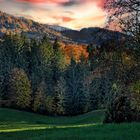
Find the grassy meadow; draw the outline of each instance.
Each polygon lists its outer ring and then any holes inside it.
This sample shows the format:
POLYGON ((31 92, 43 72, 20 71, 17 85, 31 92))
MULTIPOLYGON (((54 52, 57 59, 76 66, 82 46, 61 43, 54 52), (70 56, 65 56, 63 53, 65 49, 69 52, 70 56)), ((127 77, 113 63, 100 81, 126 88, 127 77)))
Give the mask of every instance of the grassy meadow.
POLYGON ((10 109, 0 108, 0 140, 140 140, 140 123, 136 123, 110 124, 104 124, 102 123, 104 118, 104 112, 103 110, 99 110, 73 117, 51 117, 20 111, 10 109))

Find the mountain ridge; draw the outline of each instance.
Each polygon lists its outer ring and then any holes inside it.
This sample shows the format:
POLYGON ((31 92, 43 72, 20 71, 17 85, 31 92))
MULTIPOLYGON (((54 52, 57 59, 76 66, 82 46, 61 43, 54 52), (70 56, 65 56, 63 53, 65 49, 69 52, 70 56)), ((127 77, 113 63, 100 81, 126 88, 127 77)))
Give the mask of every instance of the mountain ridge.
POLYGON ((4 35, 3 34, 12 32, 13 33, 22 33, 26 35, 30 38, 34 37, 35 38, 39 38, 45 35, 47 36, 49 40, 53 41, 57 38, 61 41, 65 43, 80 44, 85 44, 85 45, 93 43, 94 44, 100 45, 101 43, 111 39, 118 40, 123 36, 123 34, 119 32, 97 27, 93 27, 83 28, 80 30, 75 30, 67 28, 60 26, 55 25, 43 24, 36 22, 30 19, 27 19, 23 17, 17 17, 0 11, 0 36, 4 35))

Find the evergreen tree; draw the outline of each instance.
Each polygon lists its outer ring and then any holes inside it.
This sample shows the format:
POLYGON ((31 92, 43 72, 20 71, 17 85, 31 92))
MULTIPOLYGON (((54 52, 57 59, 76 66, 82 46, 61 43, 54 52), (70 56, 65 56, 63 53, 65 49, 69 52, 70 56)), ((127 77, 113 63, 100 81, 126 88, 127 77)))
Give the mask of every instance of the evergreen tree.
POLYGON ((94 79, 90 85, 90 110, 94 110, 98 108, 100 103, 100 94, 101 90, 100 92, 101 83, 100 79, 94 79))
POLYGON ((57 97, 58 95, 57 99, 58 97, 57 109, 57 113, 61 115, 65 115, 66 113, 65 103, 66 99, 66 93, 67 87, 65 79, 64 79, 62 76, 58 82, 56 92, 57 90, 57 97))
POLYGON ((79 114, 84 112, 85 111, 85 107, 87 104, 87 100, 86 95, 87 93, 84 87, 85 78, 84 76, 83 69, 80 68, 83 68, 79 65, 81 64, 76 63, 74 59, 72 57, 71 63, 67 70, 66 71, 65 78, 67 83, 67 87, 68 87, 66 91, 65 99, 65 103, 66 113, 70 115, 79 114))
POLYGON ((57 81, 58 82, 61 75, 61 73, 63 70, 65 66, 64 67, 65 63, 64 55, 61 48, 60 49, 60 45, 57 39, 56 39, 53 45, 53 56, 51 61, 51 65, 52 77, 53 85, 57 85, 57 81))
POLYGON ((50 95, 47 95, 46 98, 45 103, 45 107, 48 114, 52 115, 56 115, 57 113, 57 108, 55 100, 55 97, 50 95))
POLYGON ((31 87, 30 82, 24 70, 15 68, 15 69, 12 70, 9 76, 8 91, 9 95, 8 97, 11 102, 12 102, 12 106, 24 109, 30 107, 31 99, 31 87))
POLYGON ((59 92, 57 91, 59 87, 59 81, 65 66, 64 54, 63 53, 61 48, 59 47, 61 47, 57 39, 56 39, 53 45, 53 55, 51 61, 51 66, 50 79, 48 84, 50 88, 49 88, 50 90, 49 91, 54 98, 53 97, 54 103, 55 108, 56 106, 56 111, 55 111, 57 114, 57 108, 59 108, 58 105, 59 99, 57 98, 61 95, 58 95, 59 92))
POLYGON ((46 38, 43 39, 41 43, 38 43, 34 40, 31 41, 31 59, 29 67, 30 65, 30 76, 31 78, 33 91, 37 88, 37 84, 38 85, 42 82, 40 81, 45 81, 46 84, 48 84, 46 80, 46 78, 49 82, 51 81, 50 77, 51 71, 51 61, 52 55, 53 53, 52 48, 49 44, 46 38))
POLYGON ((37 89, 34 96, 33 105, 33 111, 42 113, 46 112, 46 104, 45 101, 46 103, 45 89, 44 87, 45 85, 43 81, 37 88, 37 89))
POLYGON ((88 58, 90 66, 91 71, 92 71, 97 67, 99 66, 99 60, 98 62, 99 57, 98 59, 99 52, 98 51, 98 46, 91 44, 87 46, 88 58))

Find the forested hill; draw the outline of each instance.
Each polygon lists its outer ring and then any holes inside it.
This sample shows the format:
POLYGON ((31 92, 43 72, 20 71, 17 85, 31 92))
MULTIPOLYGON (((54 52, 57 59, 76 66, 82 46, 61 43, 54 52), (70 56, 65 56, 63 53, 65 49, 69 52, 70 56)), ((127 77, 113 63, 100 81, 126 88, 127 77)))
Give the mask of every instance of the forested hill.
POLYGON ((67 28, 59 26, 45 24, 41 24, 29 19, 26 19, 22 17, 17 17, 1 12, 0 13, 0 36, 1 36, 5 33, 13 32, 16 33, 22 33, 26 35, 30 38, 32 37, 39 38, 43 36, 44 35, 46 35, 49 40, 54 40, 57 38, 63 42, 67 43, 80 44, 87 44, 85 45, 92 43, 100 45, 101 44, 109 40, 113 39, 117 41, 118 43, 121 38, 122 38, 123 34, 119 32, 107 30, 108 29, 96 28, 97 27, 84 28, 79 31, 78 30, 74 30, 67 28))
POLYGON ((39 37, 44 35, 45 34, 50 40, 54 40, 56 38, 60 38, 60 36, 62 40, 64 40, 62 35, 57 31, 50 26, 46 24, 40 24, 32 20, 23 18, 24 17, 17 17, 1 12, 0 13, 0 35, 3 35, 4 33, 8 33, 12 32, 17 33, 27 33, 25 34, 29 37, 39 37))

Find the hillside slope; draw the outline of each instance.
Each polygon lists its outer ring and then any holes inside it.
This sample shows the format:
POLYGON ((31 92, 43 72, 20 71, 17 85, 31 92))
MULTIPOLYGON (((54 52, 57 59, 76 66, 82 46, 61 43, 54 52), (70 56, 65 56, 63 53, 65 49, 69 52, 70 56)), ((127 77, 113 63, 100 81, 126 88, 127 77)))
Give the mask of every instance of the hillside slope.
POLYGON ((120 124, 113 124, 103 125, 102 123, 104 116, 104 111, 102 110, 94 111, 83 115, 72 117, 52 117, 44 116, 36 114, 25 112, 9 109, 0 108, 0 140, 48 140, 46 139, 53 140, 106 140, 138 140, 140 139, 139 131, 140 129, 140 123, 120 124))
POLYGON ((81 124, 100 123, 102 123, 104 116, 104 112, 103 110, 99 110, 87 113, 83 115, 76 116, 70 117, 51 117, 32 113, 21 111, 11 109, 1 108, 0 107, 0 112, 3 112, 1 113, 0 114, 0 122, 6 125, 6 124, 13 123, 18 123, 25 124, 23 123, 36 124, 57 125, 64 125, 81 124))
POLYGON ((4 33, 21 33, 27 35, 29 37, 33 37, 38 38, 44 35, 45 35, 51 40, 55 40, 56 38, 60 38, 62 40, 67 40, 66 38, 62 36, 62 34, 56 30, 51 26, 46 24, 41 24, 29 19, 26 19, 22 17, 17 17, 4 13, 0 11, 0 33, 1 37, 4 33))

